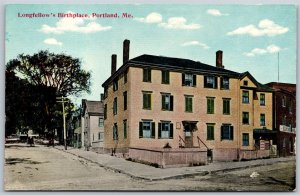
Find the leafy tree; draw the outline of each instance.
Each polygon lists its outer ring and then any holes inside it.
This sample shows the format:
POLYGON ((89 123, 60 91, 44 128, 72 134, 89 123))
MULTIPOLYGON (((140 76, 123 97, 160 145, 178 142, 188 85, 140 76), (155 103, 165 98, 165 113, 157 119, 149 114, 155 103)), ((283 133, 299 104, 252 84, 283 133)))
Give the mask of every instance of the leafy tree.
MULTIPOLYGON (((74 58, 65 54, 55 54, 47 51, 39 51, 38 53, 31 55, 19 54, 17 58, 9 61, 6 66, 6 133, 11 134, 17 129, 21 129, 28 126, 40 133, 44 132, 45 130, 52 131, 61 127, 62 115, 62 109, 60 104, 56 103, 56 97, 73 95, 78 96, 83 92, 90 92, 90 81, 91 73, 81 69, 81 62, 78 58, 74 58)), ((66 105, 66 113, 70 112, 73 105, 71 102, 66 105)))

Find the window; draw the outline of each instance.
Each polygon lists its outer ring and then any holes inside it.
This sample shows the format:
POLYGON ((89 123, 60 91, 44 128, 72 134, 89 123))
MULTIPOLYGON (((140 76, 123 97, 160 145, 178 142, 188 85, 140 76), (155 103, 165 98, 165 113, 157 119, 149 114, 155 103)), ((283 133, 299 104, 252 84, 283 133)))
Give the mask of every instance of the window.
POLYGON ((106 86, 104 89, 104 99, 106 99, 108 95, 108 88, 106 86))
POLYGON ((151 93, 147 92, 143 92, 143 109, 146 109, 151 110, 151 93))
POLYGON ((124 135, 124 139, 127 139, 127 120, 124 120, 123 123, 124 135))
POLYGON ((145 120, 145 121, 140 122, 139 125, 139 137, 142 138, 155 138, 155 123, 150 121, 145 120))
POLYGON ((124 106, 124 110, 127 110, 127 91, 123 92, 124 106))
POLYGON ((221 89, 229 89, 229 78, 227 77, 221 77, 221 89))
POLYGON ((207 100, 207 114, 214 114, 214 97, 208 97, 207 100))
POLYGON ((242 115, 242 123, 245 124, 249 124, 249 112, 243 112, 242 115))
POLYGON ((117 91, 118 89, 118 79, 115 79, 113 82, 113 91, 117 91))
POLYGON ((171 123, 167 121, 162 121, 164 122, 158 123, 158 138, 165 139, 173 139, 173 123, 171 123))
POLYGON ((234 134, 233 130, 233 126, 232 126, 229 124, 223 124, 221 127, 221 140, 233 140, 233 134, 234 134))
POLYGON ((260 94, 260 104, 261 106, 265 106, 265 94, 260 94))
POLYGON ((101 116, 99 119, 98 125, 99 127, 103 127, 104 125, 104 120, 101 116))
POLYGON ((246 81, 243 81, 243 85, 246 86, 248 86, 248 81, 244 80, 246 81))
POLYGON ((117 123, 114 123, 113 130, 113 140, 118 140, 118 128, 117 123))
POLYGON ((214 140, 214 124, 207 124, 207 140, 214 140))
POLYGON ((162 94, 162 110, 174 111, 173 110, 173 96, 172 96, 169 94, 162 94))
POLYGON ((286 116, 285 114, 282 118, 282 125, 286 125, 286 116))
POLYGON ((283 96, 282 99, 282 107, 286 107, 286 96, 283 96))
POLYGON ((242 94, 242 103, 249 103, 249 91, 243 91, 242 94))
POLYGON ((193 112, 193 96, 187 96, 186 94, 185 99, 185 112, 193 112))
POLYGON ((104 132, 99 132, 98 135, 98 139, 99 141, 103 141, 104 139, 104 132))
POLYGON ((116 115, 117 113, 117 97, 114 98, 113 107, 113 114, 116 115))
POLYGON ((207 88, 215 88, 215 90, 218 86, 217 85, 217 77, 213 76, 204 76, 204 87, 207 88))
POLYGON ((249 133, 243 133, 242 136, 242 145, 245 146, 249 146, 249 133))
POLYGON ((230 114, 230 99, 225 98, 227 99, 223 98, 223 114, 228 115, 230 114))
POLYGON ((143 82, 151 82, 151 69, 147 68, 144 68, 143 71, 143 82))
POLYGON ((291 98, 290 100, 289 113, 292 114, 293 104, 293 102, 291 98))
POLYGON ((104 107, 104 119, 107 119, 107 104, 105 104, 104 107))
POLYGON ((186 73, 182 73, 182 85, 185 86, 196 86, 196 75, 186 73))
POLYGON ((265 126, 265 114, 260 114, 260 126, 265 126))
POLYGON ((170 83, 169 79, 170 81, 170 75, 169 71, 165 70, 163 70, 161 71, 162 75, 162 84, 169 84, 170 83))

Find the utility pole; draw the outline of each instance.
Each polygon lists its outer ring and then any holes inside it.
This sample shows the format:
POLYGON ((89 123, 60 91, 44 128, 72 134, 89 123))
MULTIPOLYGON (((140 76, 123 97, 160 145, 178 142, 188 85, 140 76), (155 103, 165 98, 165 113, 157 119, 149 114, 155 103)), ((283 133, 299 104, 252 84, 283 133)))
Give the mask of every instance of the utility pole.
POLYGON ((63 97, 60 97, 56 98, 60 101, 56 101, 62 103, 63 111, 63 127, 64 141, 64 145, 66 151, 67 149, 66 134, 66 129, 65 114, 64 103, 68 102, 69 101, 64 99, 66 98, 62 96, 63 97))

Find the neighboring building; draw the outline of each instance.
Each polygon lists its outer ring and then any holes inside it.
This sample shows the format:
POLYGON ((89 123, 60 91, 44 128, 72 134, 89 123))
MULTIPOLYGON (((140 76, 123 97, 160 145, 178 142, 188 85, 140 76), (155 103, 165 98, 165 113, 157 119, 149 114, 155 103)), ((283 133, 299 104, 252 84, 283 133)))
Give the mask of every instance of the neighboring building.
MULTIPOLYGON (((150 161, 156 157, 150 158, 142 155, 150 151, 160 151, 161 148, 170 147, 178 153, 187 151, 192 152, 187 148, 200 148, 200 153, 203 149, 210 151, 212 148, 214 160, 234 160, 242 158, 248 158, 249 152, 256 150, 253 135, 254 129, 272 131, 272 90, 256 81, 248 71, 242 74, 225 69, 222 63, 222 51, 217 51, 216 62, 216 67, 191 60, 151 55, 142 55, 129 60, 129 41, 125 39, 123 50, 123 65, 116 71, 116 55, 112 55, 112 69, 111 76, 103 83, 104 91, 105 148, 117 152, 129 153, 130 157, 150 161), (180 147, 185 149, 177 151, 180 147)), ((196 149, 194 155, 199 153, 196 149)))
POLYGON ((83 131, 81 140, 83 140, 82 147, 83 147, 87 150, 92 149, 97 151, 101 151, 103 149, 104 143, 104 113, 103 102, 101 101, 91 101, 83 99, 82 102, 82 131, 83 131))
POLYGON ((284 156, 295 155, 296 127, 296 84, 282 83, 275 82, 271 82, 265 85, 267 85, 275 90, 273 98, 273 116, 274 114, 273 128, 277 133, 277 138, 274 142, 275 146, 276 144, 279 156, 284 156))

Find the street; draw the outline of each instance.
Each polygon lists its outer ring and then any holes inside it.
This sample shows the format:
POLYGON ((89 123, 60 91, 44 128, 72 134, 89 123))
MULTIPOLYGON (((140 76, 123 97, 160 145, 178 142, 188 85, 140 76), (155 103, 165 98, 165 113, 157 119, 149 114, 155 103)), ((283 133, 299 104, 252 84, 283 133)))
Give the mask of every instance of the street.
POLYGON ((140 179, 136 179, 124 174, 109 170, 94 163, 55 148, 37 145, 34 147, 29 147, 20 145, 7 145, 5 148, 5 158, 4 181, 5 190, 100 190, 105 191, 110 190, 127 191, 125 190, 162 191, 293 191, 295 187, 295 175, 296 165, 295 161, 280 162, 272 165, 249 168, 225 172, 220 172, 203 176, 194 176, 182 178, 156 181, 149 181, 140 179))

